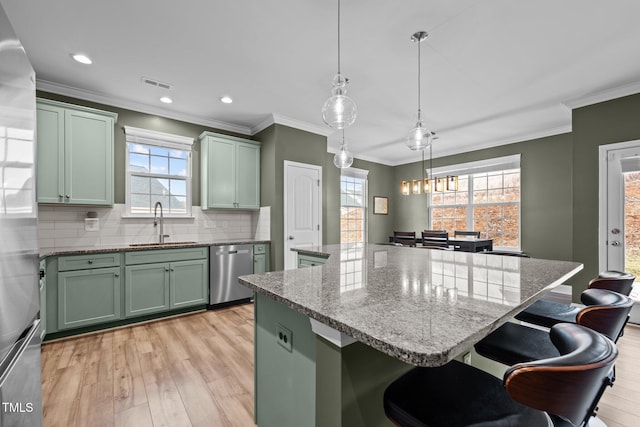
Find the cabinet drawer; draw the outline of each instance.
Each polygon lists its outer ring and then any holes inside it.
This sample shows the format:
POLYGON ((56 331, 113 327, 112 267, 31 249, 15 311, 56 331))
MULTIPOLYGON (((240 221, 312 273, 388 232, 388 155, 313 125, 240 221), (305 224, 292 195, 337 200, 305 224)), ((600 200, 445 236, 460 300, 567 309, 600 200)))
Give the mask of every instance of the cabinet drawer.
POLYGON ((65 256, 58 257, 58 271, 67 271, 109 267, 118 267, 120 264, 120 255, 117 251, 112 253, 105 253, 81 255, 65 256))
POLYGON ((208 257, 208 247, 192 247, 188 248, 135 251, 125 253, 125 265, 131 265, 179 261, 197 259, 203 259, 208 257))
POLYGON ((254 254, 262 254, 266 253, 266 244, 255 244, 254 247, 254 254))

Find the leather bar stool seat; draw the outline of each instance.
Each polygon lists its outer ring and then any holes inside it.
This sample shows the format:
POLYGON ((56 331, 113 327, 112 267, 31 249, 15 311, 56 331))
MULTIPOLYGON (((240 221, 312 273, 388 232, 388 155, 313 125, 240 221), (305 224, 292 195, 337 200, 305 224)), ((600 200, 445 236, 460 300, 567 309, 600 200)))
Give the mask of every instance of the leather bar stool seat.
MULTIPOLYGON (((564 322, 576 323, 575 318, 581 308, 573 306, 543 299, 536 302, 515 316, 517 320, 543 326, 549 328, 557 323, 564 322)), ((599 277, 590 281, 588 289, 603 289, 612 291, 629 296, 635 276, 631 274, 622 272, 610 271, 608 272, 602 272, 601 275, 609 275, 609 277, 599 277)), ((586 305, 598 304, 598 302, 590 302, 583 299, 584 291, 581 297, 581 302, 586 305)))
POLYGON ((507 370, 502 381, 494 376, 457 361, 453 361, 441 367, 429 368, 419 367, 412 369, 396 380, 385 390, 383 403, 386 416, 397 426, 404 427, 516 426, 566 426, 579 425, 591 416, 591 404, 598 394, 617 356, 617 349, 611 340, 594 331, 576 324, 557 324, 548 334, 559 356, 527 363, 517 364, 507 370))
MULTIPOLYGON (((503 325, 478 342, 474 347, 477 353, 485 357, 507 365, 558 356, 558 352, 552 343, 548 332, 514 323, 508 322, 503 325)), ((587 306, 579 310, 572 323, 576 323, 592 329, 603 334, 613 341, 617 340, 625 326, 634 301, 627 296, 610 291, 599 289, 586 289, 581 296, 582 300, 587 306)))

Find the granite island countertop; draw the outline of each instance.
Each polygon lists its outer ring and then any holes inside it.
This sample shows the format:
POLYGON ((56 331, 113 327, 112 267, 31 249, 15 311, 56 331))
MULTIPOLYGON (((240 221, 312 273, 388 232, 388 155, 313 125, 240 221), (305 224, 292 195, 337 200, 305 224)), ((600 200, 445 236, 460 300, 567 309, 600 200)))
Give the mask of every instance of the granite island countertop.
POLYGON ((44 258, 48 256, 75 255, 97 253, 122 252, 161 249, 173 249, 194 247, 232 245, 249 244, 261 244, 270 243, 270 240, 257 240, 245 239, 243 240, 218 240, 191 242, 166 242, 162 244, 150 243, 138 243, 107 245, 103 245, 84 247, 69 247, 50 249, 44 249, 40 250, 40 257, 44 258))
POLYGON ((327 264, 319 266, 239 277, 240 282, 251 289, 378 350, 408 363, 419 366, 433 366, 442 365, 472 347, 474 343, 508 320, 519 311, 571 277, 583 268, 582 263, 513 257, 486 254, 366 244, 358 248, 332 245, 296 251, 317 256, 328 256, 327 264))

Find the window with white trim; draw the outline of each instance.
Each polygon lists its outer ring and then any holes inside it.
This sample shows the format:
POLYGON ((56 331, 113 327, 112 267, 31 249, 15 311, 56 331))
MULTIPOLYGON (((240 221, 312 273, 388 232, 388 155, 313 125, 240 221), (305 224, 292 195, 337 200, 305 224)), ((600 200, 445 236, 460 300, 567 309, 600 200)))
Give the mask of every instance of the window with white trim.
POLYGON ((449 231, 451 236, 455 230, 472 230, 481 232, 481 237, 494 239, 493 248, 520 249, 520 155, 506 157, 440 168, 433 171, 433 176, 456 175, 459 180, 457 191, 434 192, 430 194, 429 213, 431 228, 449 231))
POLYGON ((364 243, 366 240, 366 219, 367 181, 368 171, 354 168, 342 169, 341 175, 340 188, 341 206, 340 223, 341 243, 364 243))
POLYGON ((195 139, 186 137, 125 126, 126 142, 126 214, 130 216, 153 216, 156 202, 162 203, 164 217, 191 217, 192 145, 195 139))

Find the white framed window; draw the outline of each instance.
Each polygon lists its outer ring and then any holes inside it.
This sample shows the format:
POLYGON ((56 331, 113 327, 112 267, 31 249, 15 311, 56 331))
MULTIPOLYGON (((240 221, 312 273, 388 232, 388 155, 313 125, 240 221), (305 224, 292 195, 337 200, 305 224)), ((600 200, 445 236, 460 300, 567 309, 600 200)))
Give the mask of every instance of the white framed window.
POLYGON ((144 217, 153 216, 156 202, 161 202, 163 209, 164 217, 191 217, 192 155, 191 151, 194 139, 165 133, 125 126, 126 144, 126 216, 144 217))
POLYGON ((367 181, 368 171, 354 168, 348 168, 342 170, 341 174, 340 187, 341 210, 340 217, 340 243, 364 243, 366 240, 366 235, 367 181))
POLYGON ((429 213, 431 228, 449 231, 452 236, 455 230, 466 230, 481 231, 481 237, 494 239, 494 248, 521 249, 520 232, 521 228, 520 219, 520 155, 504 157, 434 169, 433 176, 456 175, 459 180, 457 191, 434 192, 430 194, 429 213))

